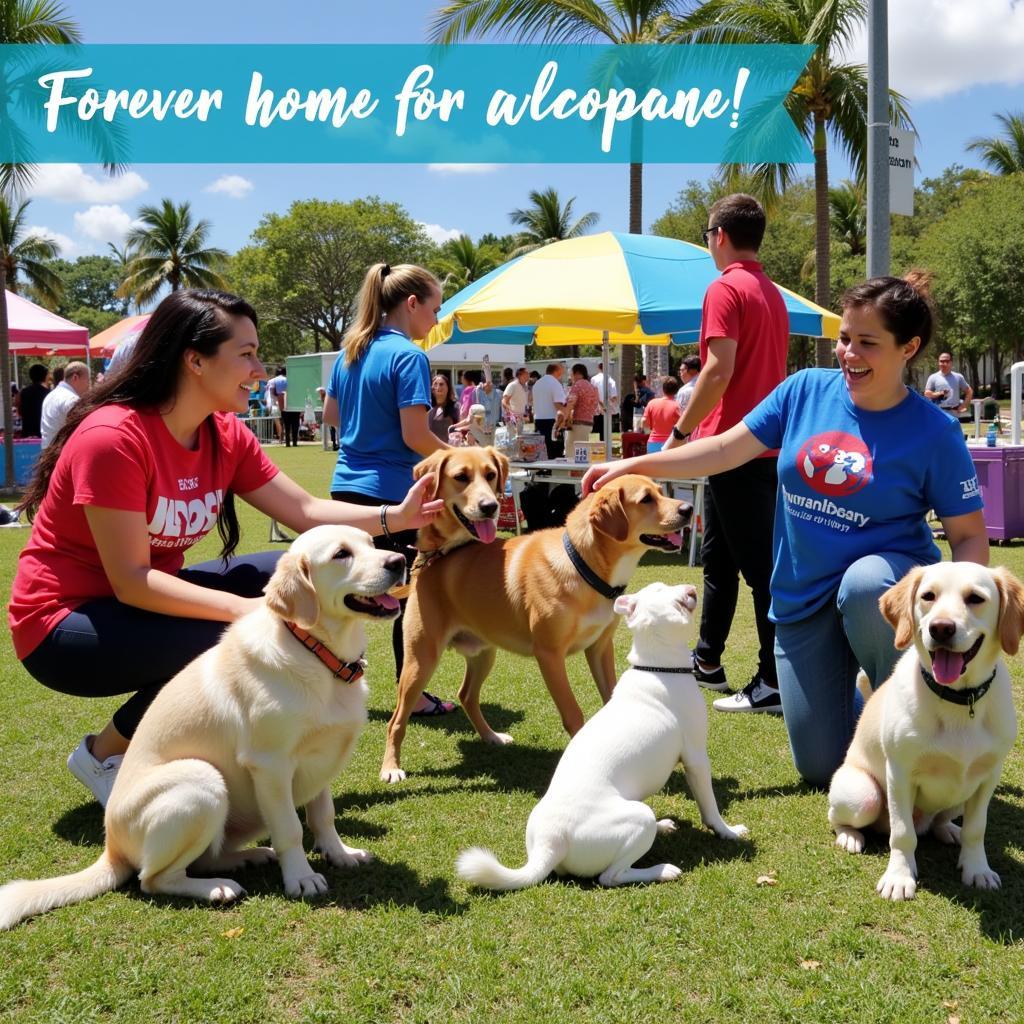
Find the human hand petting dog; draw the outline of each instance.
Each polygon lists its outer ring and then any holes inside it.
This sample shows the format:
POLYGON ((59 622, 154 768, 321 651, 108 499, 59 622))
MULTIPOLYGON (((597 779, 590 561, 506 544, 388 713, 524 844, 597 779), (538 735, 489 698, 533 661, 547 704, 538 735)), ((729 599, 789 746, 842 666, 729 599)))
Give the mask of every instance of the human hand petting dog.
POLYGON ((394 532, 417 529, 429 523, 443 511, 444 503, 442 499, 429 498, 434 492, 436 485, 436 476, 432 473, 428 473, 415 482, 402 503, 393 507, 388 516, 388 529, 394 532))
POLYGON ((601 488, 617 478, 630 473, 640 472, 635 467, 637 460, 633 458, 619 460, 614 462, 598 463, 589 468, 582 479, 581 485, 583 497, 601 488))

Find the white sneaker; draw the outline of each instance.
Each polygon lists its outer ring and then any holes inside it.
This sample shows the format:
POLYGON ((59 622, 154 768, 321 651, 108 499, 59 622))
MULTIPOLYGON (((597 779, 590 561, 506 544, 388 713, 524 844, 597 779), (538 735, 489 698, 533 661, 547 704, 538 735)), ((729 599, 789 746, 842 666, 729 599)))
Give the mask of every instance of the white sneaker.
POLYGON ((728 697, 718 699, 713 702, 714 710, 729 712, 754 712, 782 714, 781 700, 779 690, 763 681, 760 677, 755 676, 743 690, 728 697))
POLYGON ((106 806, 124 755, 113 755, 102 762, 98 761, 89 750, 89 742, 95 738, 91 733, 85 737, 67 759, 67 765, 72 774, 91 792, 102 806, 106 806))

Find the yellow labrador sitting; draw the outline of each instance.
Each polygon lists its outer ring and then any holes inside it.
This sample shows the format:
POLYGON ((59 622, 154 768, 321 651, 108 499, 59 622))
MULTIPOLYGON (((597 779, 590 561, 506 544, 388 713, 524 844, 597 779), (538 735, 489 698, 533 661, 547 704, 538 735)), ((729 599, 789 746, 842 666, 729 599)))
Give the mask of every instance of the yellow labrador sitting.
POLYGON ((227 878, 195 878, 185 873, 191 865, 198 874, 225 871, 250 863, 279 862, 286 892, 292 897, 323 895, 328 883, 307 861, 296 805, 304 805, 316 846, 332 865, 351 867, 371 859, 365 851, 346 846, 337 835, 330 784, 350 755, 366 721, 366 687, 360 675, 367 619, 395 618, 399 605, 386 591, 405 577, 403 556, 376 550, 366 532, 343 526, 321 526, 302 534, 282 558, 267 588, 265 605, 229 626, 219 644, 193 661, 163 688, 145 714, 125 756, 105 812, 106 847, 95 864, 81 872, 55 879, 13 882, 0 889, 0 928, 9 928, 23 918, 111 891, 137 872, 142 890, 226 903, 244 894, 240 885, 227 878), (269 833, 272 849, 246 846, 269 833))
POLYGON ((1009 674, 1000 653, 1016 654, 1024 625, 1024 588, 1005 568, 988 569, 973 563, 941 563, 915 569, 882 596, 879 607, 896 631, 896 647, 907 650, 884 685, 867 701, 845 760, 831 780, 829 818, 841 848, 857 854, 863 849, 862 828, 871 825, 890 832, 890 862, 876 889, 882 897, 895 901, 913 898, 917 887, 916 836, 931 830, 943 843, 961 843, 959 863, 963 884, 991 890, 1000 886, 999 875, 989 867, 984 847, 988 805, 999 780, 1002 764, 1017 734, 1009 674), (962 829, 952 822, 963 813, 962 829))

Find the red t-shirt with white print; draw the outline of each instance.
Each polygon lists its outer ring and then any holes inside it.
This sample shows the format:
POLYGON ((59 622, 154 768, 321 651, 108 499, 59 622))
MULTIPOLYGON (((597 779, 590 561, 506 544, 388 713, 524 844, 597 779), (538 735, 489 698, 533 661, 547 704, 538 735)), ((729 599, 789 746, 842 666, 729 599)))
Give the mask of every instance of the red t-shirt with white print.
POLYGON ((93 412, 78 427, 63 448, 34 522, 31 536, 21 555, 9 607, 9 620, 17 657, 24 660, 73 609, 93 598, 114 595, 103 567, 83 508, 89 506, 144 513, 149 527, 151 567, 175 575, 183 566, 186 551, 214 528, 223 496, 228 489, 240 495, 255 491, 279 472, 262 451, 254 434, 232 414, 218 413, 200 427, 196 450, 185 449, 169 432, 159 413, 110 404, 93 412))

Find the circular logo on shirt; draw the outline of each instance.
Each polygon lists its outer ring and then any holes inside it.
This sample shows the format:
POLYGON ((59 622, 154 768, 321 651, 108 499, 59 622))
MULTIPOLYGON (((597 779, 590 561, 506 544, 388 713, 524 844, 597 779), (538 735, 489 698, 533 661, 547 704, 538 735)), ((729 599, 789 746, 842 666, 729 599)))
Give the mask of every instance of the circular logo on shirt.
POLYGON ((802 477, 813 490, 820 494, 832 497, 850 495, 857 492, 870 481, 872 473, 872 462, 871 455, 861 439, 840 431, 819 433, 806 441, 797 454, 797 467, 802 477))

